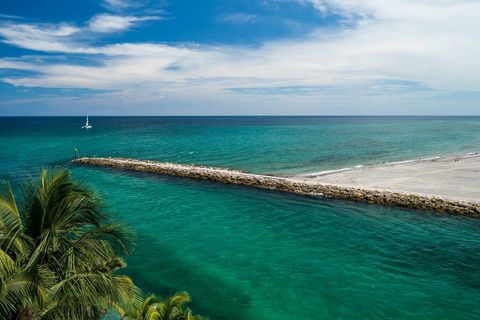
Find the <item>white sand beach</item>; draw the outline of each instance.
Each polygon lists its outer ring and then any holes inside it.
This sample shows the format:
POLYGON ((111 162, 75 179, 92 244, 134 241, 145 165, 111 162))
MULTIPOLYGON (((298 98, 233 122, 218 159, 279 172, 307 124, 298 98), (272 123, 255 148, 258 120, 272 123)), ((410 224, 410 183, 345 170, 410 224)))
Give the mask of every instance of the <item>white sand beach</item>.
POLYGON ((333 172, 326 172, 296 177, 298 180, 332 184, 374 189, 378 189, 406 193, 438 196, 458 200, 480 202, 480 155, 471 155, 437 158, 426 160, 421 160, 362 167, 333 172))
POLYGON ((317 196, 420 209, 474 216, 480 216, 480 185, 478 177, 480 173, 480 157, 467 156, 469 157, 443 159, 392 164, 344 171, 318 173, 310 176, 282 177, 260 175, 222 168, 160 162, 147 160, 122 158, 80 158, 73 161, 78 164, 107 167, 206 180, 223 183, 243 185, 258 188, 282 191, 296 194, 317 196), (463 183, 467 181, 472 183, 463 183))

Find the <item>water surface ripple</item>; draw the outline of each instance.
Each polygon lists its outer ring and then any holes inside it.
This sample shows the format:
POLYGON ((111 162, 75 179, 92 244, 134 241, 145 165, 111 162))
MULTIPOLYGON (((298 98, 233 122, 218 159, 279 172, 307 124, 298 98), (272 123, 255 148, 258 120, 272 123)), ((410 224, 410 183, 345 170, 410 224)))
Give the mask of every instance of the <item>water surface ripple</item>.
POLYGON ((480 220, 334 200, 322 200, 237 186, 214 184, 209 182, 120 171, 70 166, 73 146, 77 146, 83 155, 120 156, 231 167, 262 173, 293 173, 310 172, 381 161, 393 161, 449 153, 473 152, 480 144, 480 118, 270 118, 90 118, 94 128, 87 132, 80 129, 84 118, 0 118, 0 178, 10 180, 17 188, 26 174, 45 166, 68 166, 76 178, 85 181, 103 196, 107 210, 116 218, 132 226, 138 234, 138 244, 133 255, 127 258, 127 272, 144 291, 166 294, 181 290, 189 290, 194 300, 192 309, 213 319, 454 319, 480 319, 480 220))

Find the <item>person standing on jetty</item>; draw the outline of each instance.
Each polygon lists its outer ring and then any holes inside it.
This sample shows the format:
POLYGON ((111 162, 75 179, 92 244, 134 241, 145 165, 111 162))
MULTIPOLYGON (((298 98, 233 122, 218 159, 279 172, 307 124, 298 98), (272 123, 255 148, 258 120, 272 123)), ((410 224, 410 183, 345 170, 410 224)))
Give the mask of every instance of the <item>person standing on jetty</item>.
POLYGON ((74 147, 74 159, 78 159, 78 151, 77 147, 74 147))

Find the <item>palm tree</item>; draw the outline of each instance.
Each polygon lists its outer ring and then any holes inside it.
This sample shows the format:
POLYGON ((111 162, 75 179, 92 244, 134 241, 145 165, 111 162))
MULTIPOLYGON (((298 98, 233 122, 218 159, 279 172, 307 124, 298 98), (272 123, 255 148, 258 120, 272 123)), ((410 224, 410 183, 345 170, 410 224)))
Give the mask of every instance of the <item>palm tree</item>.
POLYGON ((115 305, 128 305, 138 300, 139 291, 129 277, 114 273, 127 265, 118 255, 128 253, 131 245, 131 233, 121 225, 110 222, 101 207, 98 197, 86 187, 72 180, 68 172, 64 170, 57 170, 49 173, 44 169, 38 178, 32 178, 25 188, 22 210, 18 208, 12 189, 8 185, 0 195, 0 319, 98 319, 110 308, 115 305))
POLYGON ((8 319, 8 315, 16 314, 17 319, 35 319, 39 314, 39 307, 44 306, 48 304, 47 298, 50 294, 49 288, 54 285, 55 275, 45 267, 42 267, 37 270, 26 270, 13 260, 10 256, 0 249, 0 314, 3 319, 8 319))
POLYGON ((149 296, 142 302, 135 305, 129 310, 126 311, 119 307, 117 309, 121 316, 121 320, 125 319, 138 320, 205 320, 207 319, 200 316, 194 316, 189 308, 184 309, 185 304, 191 302, 191 298, 187 292, 180 292, 164 300, 160 300, 153 294, 149 296))

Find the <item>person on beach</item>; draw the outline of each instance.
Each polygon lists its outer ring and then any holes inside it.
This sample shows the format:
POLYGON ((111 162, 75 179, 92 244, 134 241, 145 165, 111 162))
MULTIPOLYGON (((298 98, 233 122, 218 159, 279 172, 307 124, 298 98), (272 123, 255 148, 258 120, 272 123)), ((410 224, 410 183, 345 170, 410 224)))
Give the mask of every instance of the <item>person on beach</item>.
POLYGON ((78 159, 78 151, 77 147, 74 147, 74 159, 78 159))

